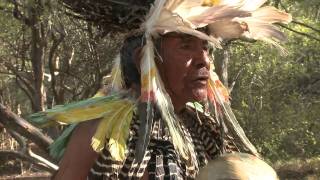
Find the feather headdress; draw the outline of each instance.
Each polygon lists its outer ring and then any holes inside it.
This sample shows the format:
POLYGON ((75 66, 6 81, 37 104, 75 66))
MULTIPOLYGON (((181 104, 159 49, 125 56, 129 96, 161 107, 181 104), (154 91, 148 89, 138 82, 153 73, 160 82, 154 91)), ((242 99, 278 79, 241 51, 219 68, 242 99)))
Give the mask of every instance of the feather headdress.
MULTIPOLYGON (((153 113, 152 107, 157 106, 170 131, 173 143, 177 151, 184 159, 191 160, 190 155, 193 151, 192 147, 186 140, 180 126, 177 121, 171 100, 164 87, 154 61, 154 49, 153 40, 164 34, 171 32, 175 32, 187 34, 209 41, 216 47, 220 48, 220 42, 225 39, 233 39, 243 37, 264 41, 279 47, 278 41, 285 40, 284 35, 272 24, 278 22, 283 23, 287 23, 291 21, 291 16, 272 7, 261 7, 267 0, 166 0, 155 0, 154 4, 151 8, 145 22, 141 25, 145 32, 146 43, 143 49, 143 56, 141 62, 141 95, 140 100, 141 106, 146 110, 140 111, 140 125, 139 138, 136 150, 139 159, 141 160, 149 142, 150 131, 153 113), (208 27, 209 32, 207 34, 197 30, 197 28, 208 27)), ((253 153, 257 155, 257 151, 247 138, 235 118, 230 107, 228 100, 229 96, 227 90, 218 79, 212 71, 209 82, 208 93, 210 103, 218 119, 226 119, 226 125, 237 138, 241 141, 243 145, 253 153)))

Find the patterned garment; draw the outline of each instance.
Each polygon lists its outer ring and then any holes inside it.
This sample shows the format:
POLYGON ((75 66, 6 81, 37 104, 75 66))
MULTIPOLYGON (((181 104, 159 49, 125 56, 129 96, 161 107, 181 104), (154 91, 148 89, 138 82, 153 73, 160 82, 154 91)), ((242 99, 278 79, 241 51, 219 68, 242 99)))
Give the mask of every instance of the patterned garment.
POLYGON ((150 180, 172 180, 195 179, 199 169, 207 164, 209 160, 224 152, 228 152, 239 151, 232 138, 227 135, 222 141, 221 130, 221 125, 211 117, 198 112, 193 109, 188 107, 183 110, 179 116, 181 120, 180 123, 188 140, 193 144, 195 153, 193 159, 195 159, 195 165, 191 166, 186 164, 177 154, 172 143, 168 128, 165 125, 159 114, 156 114, 153 122, 151 138, 149 145, 142 162, 140 163, 135 162, 135 146, 138 138, 139 118, 135 115, 131 123, 130 136, 128 143, 128 151, 126 160, 123 162, 118 162, 112 159, 108 150, 105 148, 90 171, 88 178, 90 180, 117 179, 141 179, 145 172, 148 174, 150 180))

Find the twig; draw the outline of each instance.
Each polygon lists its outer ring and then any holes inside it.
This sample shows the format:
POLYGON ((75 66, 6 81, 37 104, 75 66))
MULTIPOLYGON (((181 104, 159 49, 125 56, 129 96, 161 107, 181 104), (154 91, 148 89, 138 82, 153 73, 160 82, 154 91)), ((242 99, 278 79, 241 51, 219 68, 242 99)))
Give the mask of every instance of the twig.
POLYGON ((28 148, 28 153, 32 158, 36 159, 47 166, 54 170, 58 170, 59 167, 55 164, 40 156, 32 152, 31 148, 28 148))
POLYGON ((44 170, 49 172, 53 173, 57 170, 52 169, 49 167, 38 162, 37 161, 37 160, 24 154, 25 153, 9 150, 1 150, 0 153, 0 157, 6 157, 11 159, 15 159, 20 158, 18 159, 24 160, 33 164, 37 167, 44 170))
POLYGON ((236 82, 238 79, 240 75, 245 67, 243 66, 238 72, 236 76, 232 82, 229 88, 229 93, 231 93, 236 83, 236 82))
POLYGON ((297 31, 284 25, 280 24, 277 24, 280 26, 288 30, 303 36, 305 36, 309 38, 320 42, 320 39, 309 34, 297 31))
POLYGON ((320 33, 320 29, 316 29, 316 28, 304 23, 300 22, 296 20, 293 20, 292 23, 294 23, 308 28, 313 30, 314 31, 318 32, 319 33, 320 33))

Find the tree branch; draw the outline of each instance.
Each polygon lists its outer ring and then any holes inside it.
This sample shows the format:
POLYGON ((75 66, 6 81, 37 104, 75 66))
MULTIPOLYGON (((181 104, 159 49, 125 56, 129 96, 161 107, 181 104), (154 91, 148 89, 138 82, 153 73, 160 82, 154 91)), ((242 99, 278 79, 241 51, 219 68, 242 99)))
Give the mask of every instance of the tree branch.
POLYGON ((14 18, 16 18, 18 20, 22 21, 24 23, 29 26, 31 25, 30 19, 22 14, 19 8, 20 6, 21 8, 22 4, 19 4, 19 2, 15 0, 11 0, 11 4, 12 3, 14 7, 13 9, 13 13, 12 11, 14 18))
POLYGON ((309 34, 297 31, 282 24, 277 24, 280 26, 286 29, 302 36, 305 36, 309 38, 310 39, 315 40, 320 42, 320 39, 316 37, 309 34))
POLYGON ((24 92, 31 102, 32 106, 36 105, 34 103, 36 102, 33 101, 33 97, 31 93, 31 91, 30 93, 26 87, 24 87, 24 86, 20 81, 18 77, 16 75, 17 79, 16 77, 16 82, 19 88, 24 92))
POLYGON ((14 68, 12 64, 9 63, 5 63, 5 67, 9 70, 13 72, 17 78, 17 79, 21 80, 21 81, 27 88, 30 93, 33 94, 35 91, 33 87, 32 85, 31 87, 32 82, 28 79, 20 75, 18 71, 14 68))
POLYGON ((50 168, 43 164, 39 162, 35 159, 31 157, 30 157, 25 154, 21 152, 9 150, 1 150, 0 153, 0 157, 6 157, 12 159, 16 159, 18 158, 25 161, 29 162, 33 164, 40 169, 53 173, 57 170, 55 170, 50 168))
POLYGON ((320 33, 320 29, 316 29, 316 28, 306 24, 302 22, 296 21, 298 20, 293 20, 292 23, 300 25, 308 28, 319 33, 320 33))
POLYGON ((0 102, 0 123, 4 125, 5 128, 13 130, 17 132, 27 138, 31 140, 47 153, 49 153, 49 145, 54 141, 49 137, 44 135, 39 129, 35 127, 25 120, 12 112, 2 104, 0 102))
POLYGON ((240 75, 244 69, 245 68, 244 63, 243 65, 239 71, 238 72, 236 76, 233 80, 229 88, 229 92, 231 95, 231 91, 232 92, 234 87, 236 83, 236 82, 240 76, 240 75))

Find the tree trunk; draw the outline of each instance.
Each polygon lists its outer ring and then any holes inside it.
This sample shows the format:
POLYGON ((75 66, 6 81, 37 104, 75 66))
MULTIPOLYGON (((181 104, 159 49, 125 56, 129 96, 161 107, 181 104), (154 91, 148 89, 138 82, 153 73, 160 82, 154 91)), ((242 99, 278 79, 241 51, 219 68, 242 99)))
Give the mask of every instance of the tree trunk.
POLYGON ((12 112, 3 105, 0 102, 0 123, 4 125, 4 127, 15 131, 22 135, 36 144, 45 152, 49 153, 49 145, 54 141, 49 137, 44 135, 39 129, 35 127, 27 121, 12 112))
POLYGON ((214 53, 214 60, 215 70, 219 77, 221 81, 227 89, 228 87, 229 89, 228 76, 228 66, 230 58, 230 49, 228 45, 225 46, 224 45, 222 50, 216 50, 214 53))
POLYGON ((34 86, 34 91, 32 103, 33 107, 33 111, 37 112, 38 111, 43 111, 45 108, 45 95, 43 79, 44 79, 44 63, 45 43, 45 39, 43 31, 43 26, 41 22, 40 21, 40 16, 38 11, 35 6, 30 8, 30 17, 29 17, 31 24, 30 23, 31 33, 31 50, 30 55, 32 63, 33 72, 34 86))

